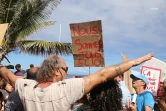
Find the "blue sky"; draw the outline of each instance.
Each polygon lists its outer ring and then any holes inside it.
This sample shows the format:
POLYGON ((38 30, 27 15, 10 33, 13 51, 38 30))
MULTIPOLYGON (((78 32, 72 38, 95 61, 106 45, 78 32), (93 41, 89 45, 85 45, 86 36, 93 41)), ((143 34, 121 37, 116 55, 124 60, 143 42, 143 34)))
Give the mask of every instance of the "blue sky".
MULTIPOLYGON (((103 37, 104 47, 105 66, 107 66, 119 63, 122 61, 120 53, 121 52, 128 56, 129 59, 133 59, 154 51, 155 57, 163 61, 166 61, 166 43, 165 45, 166 39, 166 4, 166 0, 105 0, 63 0, 59 6, 54 10, 49 20, 53 21, 57 21, 54 25, 46 28, 36 33, 27 39, 40 40, 59 41, 59 27, 61 23, 61 37, 60 42, 71 42, 71 40, 69 24, 72 23, 84 22, 96 20, 102 20, 103 37)), ((11 53, 9 57, 11 64, 15 64, 20 63, 23 69, 29 68, 29 64, 33 63, 36 66, 40 66, 45 57, 21 54, 11 53)), ((68 56, 62 56, 66 61, 69 68, 69 74, 89 74, 89 68, 87 67, 82 68, 74 67, 74 61, 72 55, 68 56)), ((102 67, 94 67, 90 69, 91 74, 102 67)), ((131 69, 139 71, 139 66, 131 69)), ((5 61, 6 65, 8 63, 5 61)))

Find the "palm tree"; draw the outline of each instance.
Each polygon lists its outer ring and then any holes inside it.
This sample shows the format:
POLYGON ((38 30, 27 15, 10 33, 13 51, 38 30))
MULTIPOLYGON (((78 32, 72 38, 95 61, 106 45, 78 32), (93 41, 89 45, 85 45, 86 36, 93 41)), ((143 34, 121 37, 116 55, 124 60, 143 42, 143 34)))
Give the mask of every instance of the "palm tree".
POLYGON ((55 7, 59 4, 60 4, 61 0, 0 0, 0 24, 7 23, 9 23, 9 25, 2 42, 1 47, 5 50, 6 54, 7 54, 14 51, 22 52, 35 55, 40 55, 45 56, 50 54, 63 55, 67 55, 72 53, 71 48, 71 43, 64 43, 47 41, 37 40, 28 40, 27 38, 31 35, 35 33, 37 31, 43 28, 54 24, 56 22, 54 21, 44 21, 46 20, 50 17, 51 13, 55 7))

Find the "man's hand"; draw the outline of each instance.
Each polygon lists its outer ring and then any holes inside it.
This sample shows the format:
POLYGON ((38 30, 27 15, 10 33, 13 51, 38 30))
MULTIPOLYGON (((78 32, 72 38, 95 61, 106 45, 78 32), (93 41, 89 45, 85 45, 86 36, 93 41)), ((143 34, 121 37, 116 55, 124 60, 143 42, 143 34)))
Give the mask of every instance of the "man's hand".
POLYGON ((134 60, 134 66, 136 66, 146 61, 151 59, 154 55, 154 53, 149 53, 151 54, 148 54, 144 56, 134 60))
POLYGON ((128 111, 137 111, 137 107, 135 103, 134 104, 132 103, 130 97, 127 102, 127 107, 128 111))

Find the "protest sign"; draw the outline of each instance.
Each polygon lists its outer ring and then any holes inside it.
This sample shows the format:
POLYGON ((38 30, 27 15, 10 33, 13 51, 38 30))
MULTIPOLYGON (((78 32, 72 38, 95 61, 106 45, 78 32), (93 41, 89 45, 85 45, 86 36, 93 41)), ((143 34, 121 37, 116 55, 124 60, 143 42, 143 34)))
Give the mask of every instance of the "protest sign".
POLYGON ((149 84, 147 85, 146 90, 148 90, 153 93, 153 94, 156 98, 158 95, 158 90, 160 86, 160 79, 161 73, 161 69, 155 68, 144 66, 142 66, 141 70, 141 74, 144 74, 148 79, 149 84))
POLYGON ((8 26, 8 23, 4 24, 0 24, 0 46, 1 44, 3 39, 8 26))
POLYGON ((102 29, 101 24, 101 20, 97 20, 99 21, 94 21, 78 23, 74 23, 70 24, 71 35, 72 39, 72 48, 74 59, 74 66, 79 67, 86 66, 91 67, 89 66, 99 67, 104 66, 104 61, 103 46, 102 29))
POLYGON ((144 66, 152 67, 161 69, 162 70, 161 79, 160 77, 160 82, 164 82, 163 81, 166 77, 166 63, 158 59, 153 57, 151 60, 145 62, 143 65, 144 66))

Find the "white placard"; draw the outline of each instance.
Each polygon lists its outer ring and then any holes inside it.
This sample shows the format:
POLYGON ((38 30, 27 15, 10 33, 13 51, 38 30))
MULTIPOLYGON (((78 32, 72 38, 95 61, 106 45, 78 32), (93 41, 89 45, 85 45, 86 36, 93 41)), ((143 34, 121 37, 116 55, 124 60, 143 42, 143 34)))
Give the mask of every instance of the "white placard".
POLYGON ((153 93, 153 95, 157 97, 158 95, 158 90, 160 86, 160 79, 161 73, 161 69, 155 68, 144 66, 142 66, 141 70, 141 74, 144 74, 148 79, 149 84, 147 85, 146 90, 147 90, 153 93))

